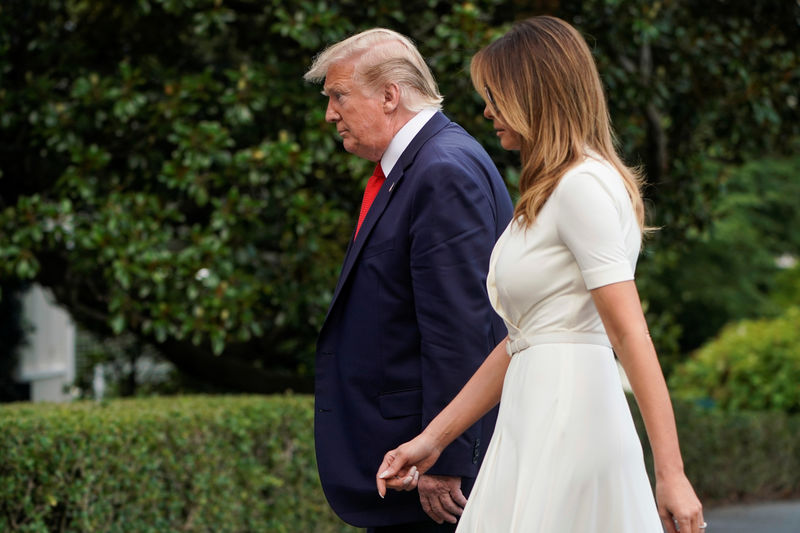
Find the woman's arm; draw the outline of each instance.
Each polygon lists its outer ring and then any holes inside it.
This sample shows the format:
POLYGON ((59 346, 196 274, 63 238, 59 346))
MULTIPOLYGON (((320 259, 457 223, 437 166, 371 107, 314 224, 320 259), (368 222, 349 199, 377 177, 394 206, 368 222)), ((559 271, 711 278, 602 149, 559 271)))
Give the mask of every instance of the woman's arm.
POLYGON ((625 281, 596 288, 591 291, 595 303, 615 352, 625 371, 641 411, 653 453, 656 479, 656 493, 660 516, 668 532, 676 533, 676 525, 683 532, 699 533, 703 523, 702 506, 684 473, 673 409, 666 385, 647 326, 636 287, 633 281, 625 281))
POLYGON ((386 453, 376 476, 376 480, 379 494, 384 497, 387 487, 397 490, 411 490, 416 487, 418 476, 428 470, 436 461, 443 449, 496 405, 500 399, 504 379, 510 360, 506 350, 507 337, 492 350, 484 362, 452 401, 433 419, 419 436, 386 453))

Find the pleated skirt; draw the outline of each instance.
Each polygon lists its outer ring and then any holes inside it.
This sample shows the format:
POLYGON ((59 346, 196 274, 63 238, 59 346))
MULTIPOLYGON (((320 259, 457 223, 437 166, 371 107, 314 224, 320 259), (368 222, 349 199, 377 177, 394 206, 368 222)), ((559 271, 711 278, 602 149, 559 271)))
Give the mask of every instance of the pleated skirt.
POLYGON ((611 348, 602 345, 562 343, 534 345, 514 355, 506 374, 496 428, 471 495, 457 529, 458 533, 663 533, 644 463, 642 450, 625 397, 611 348))

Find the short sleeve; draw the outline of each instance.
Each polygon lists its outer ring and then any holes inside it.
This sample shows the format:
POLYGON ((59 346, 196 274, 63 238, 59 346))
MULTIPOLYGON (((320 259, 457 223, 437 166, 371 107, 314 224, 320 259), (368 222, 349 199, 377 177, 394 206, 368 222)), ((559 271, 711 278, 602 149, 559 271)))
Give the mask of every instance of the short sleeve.
MULTIPOLYGON (((626 234, 623 221, 627 212, 620 212, 619 190, 605 180, 616 176, 599 176, 589 172, 577 172, 565 175, 554 193, 557 227, 560 237, 575 257, 588 290, 614 283, 634 279, 634 265, 631 261, 626 244, 626 234)), ((625 196, 622 200, 630 202, 621 182, 619 184, 625 196)))

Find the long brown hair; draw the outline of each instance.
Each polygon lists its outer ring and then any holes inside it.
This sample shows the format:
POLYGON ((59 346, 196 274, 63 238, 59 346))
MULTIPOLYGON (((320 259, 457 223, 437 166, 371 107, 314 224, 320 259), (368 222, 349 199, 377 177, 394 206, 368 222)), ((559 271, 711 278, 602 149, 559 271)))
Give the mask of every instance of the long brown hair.
POLYGON ((644 207, 640 191, 642 179, 638 170, 627 167, 616 153, 605 96, 595 62, 585 41, 578 31, 561 19, 549 16, 538 16, 517 23, 502 37, 478 52, 471 61, 471 77, 476 90, 486 99, 486 88, 490 89, 493 102, 488 103, 507 125, 521 136, 520 198, 515 209, 515 218, 522 217, 527 226, 532 223, 566 171, 585 157, 587 147, 596 152, 614 166, 622 176, 633 206, 640 228, 644 229, 644 207))

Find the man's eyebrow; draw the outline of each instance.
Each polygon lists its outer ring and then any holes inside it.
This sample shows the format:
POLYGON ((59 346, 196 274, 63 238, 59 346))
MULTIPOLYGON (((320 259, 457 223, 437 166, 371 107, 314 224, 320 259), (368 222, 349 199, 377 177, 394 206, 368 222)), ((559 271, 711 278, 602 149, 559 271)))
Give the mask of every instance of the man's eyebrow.
POLYGON ((324 86, 322 92, 323 95, 327 96, 329 92, 338 92, 344 94, 348 92, 345 86, 338 82, 334 82, 329 86, 324 86))

